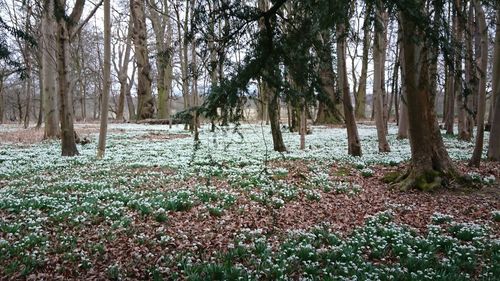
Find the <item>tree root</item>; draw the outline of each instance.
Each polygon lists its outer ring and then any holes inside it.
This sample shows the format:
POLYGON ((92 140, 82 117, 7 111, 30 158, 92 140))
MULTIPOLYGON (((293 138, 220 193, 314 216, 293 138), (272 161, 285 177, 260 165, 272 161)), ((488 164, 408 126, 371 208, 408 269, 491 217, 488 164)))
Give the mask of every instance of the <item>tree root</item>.
POLYGON ((392 187, 401 191, 407 191, 413 189, 417 189, 426 192, 430 192, 435 190, 441 187, 446 186, 447 182, 445 179, 448 176, 444 173, 433 170, 428 171, 419 169, 410 168, 401 176, 394 180, 391 186, 392 187))

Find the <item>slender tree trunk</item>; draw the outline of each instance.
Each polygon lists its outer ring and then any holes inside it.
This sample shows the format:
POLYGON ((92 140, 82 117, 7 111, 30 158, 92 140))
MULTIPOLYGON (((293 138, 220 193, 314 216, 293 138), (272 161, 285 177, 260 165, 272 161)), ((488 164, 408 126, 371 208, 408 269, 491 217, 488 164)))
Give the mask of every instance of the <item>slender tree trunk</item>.
POLYGON ((375 24, 375 38, 373 48, 374 74, 373 88, 374 87, 373 103, 375 114, 375 118, 377 130, 378 144, 379 152, 389 152, 390 150, 389 144, 386 137, 386 127, 384 118, 383 95, 383 88, 382 86, 384 82, 382 72, 384 72, 383 54, 384 50, 383 46, 384 44, 384 28, 383 12, 380 6, 380 1, 377 5, 376 19, 375 24))
MULTIPOLYGON (((43 123, 43 80, 42 75, 43 71, 41 68, 38 76, 38 80, 40 89, 39 94, 39 99, 38 115, 36 128, 38 129, 41 128, 41 127, 43 123)), ((0 109, 2 105, 0 103, 0 109)), ((1 88, 0 86, 0 90, 1 92, 1 88)), ((1 120, 0 121, 1 124, 1 120)))
MULTIPOLYGON (((369 25, 371 13, 371 8, 367 8, 364 24, 363 50, 362 55, 362 63, 360 76, 359 87, 356 94, 356 118, 361 119, 366 118, 366 96, 367 76, 368 70, 369 52, 371 45, 371 34, 370 30, 371 26, 369 25)), ((370 7, 370 5, 367 6, 370 7)))
POLYGON ((342 96, 344 108, 344 112, 347 132, 348 140, 348 154, 355 156, 361 156, 362 154, 361 146, 356 124, 354 110, 351 102, 351 98, 349 92, 349 88, 347 76, 346 57, 346 40, 344 35, 345 31, 345 25, 342 23, 337 25, 337 53, 338 81, 339 87, 342 92, 342 96))
MULTIPOLYGON (((398 125, 398 139, 404 139, 408 138, 408 131, 409 133, 408 126, 409 128, 408 120, 407 97, 407 92, 405 74, 406 73, 404 60, 404 44, 400 42, 400 50, 401 72, 401 92, 400 99, 401 97, 400 105, 398 125)), ((399 31, 400 33, 400 41, 402 42, 402 31, 401 27, 399 31)))
MULTIPOLYGON (((116 118, 118 120, 123 120, 124 118, 125 100, 126 96, 128 101, 127 93, 130 95, 129 91, 128 78, 128 67, 129 65, 132 46, 133 28, 133 22, 131 17, 130 17, 125 46, 125 50, 122 57, 121 53, 120 53, 119 65, 119 69, 115 70, 118 72, 118 79, 120 86, 120 90, 117 109, 116 118)), ((135 111, 130 112, 130 105, 129 108, 129 120, 135 119, 134 117, 135 111)), ((129 101, 132 101, 131 96, 129 101)), ((132 106, 133 109, 133 103, 132 106)))
POLYGON ((137 86, 138 106, 137 120, 152 118, 154 113, 154 102, 151 90, 151 85, 152 81, 150 71, 151 73, 147 44, 147 32, 145 12, 145 4, 144 0, 130 0, 131 13, 133 20, 133 40, 135 48, 135 54, 138 71, 138 82, 137 86))
POLYGON ((56 85, 56 77, 57 73, 56 68, 56 48, 54 8, 54 1, 50 0, 44 0, 44 8, 42 16, 42 29, 43 37, 42 60, 42 74, 43 85, 42 89, 44 116, 45 116, 44 137, 46 139, 52 139, 59 138, 60 134, 59 123, 59 116, 57 96, 56 85))
POLYGON ((3 92, 3 80, 4 78, 2 73, 0 73, 0 124, 3 124, 4 116, 4 105, 3 92))
POLYGON ((496 101, 498 100, 499 93, 498 89, 500 85, 498 80, 495 78, 499 76, 500 68, 500 27, 500 3, 497 2, 496 15, 496 26, 494 48, 493 66, 492 77, 492 94, 490 104, 490 109, 488 119, 488 124, 486 125, 487 131, 491 131, 491 128, 493 124, 495 112, 496 105, 496 101))
POLYGON ((104 54, 103 81, 104 85, 103 90, 101 108, 101 115, 99 136, 97 152, 97 158, 99 159, 104 157, 105 153, 106 143, 106 139, 108 123, 108 117, 109 95, 111 83, 111 41, 110 0, 104 0, 104 54))
POLYGON ((486 107, 486 87, 488 56, 488 32, 483 8, 478 0, 472 0, 476 14, 477 21, 480 37, 480 63, 478 70, 480 78, 479 82, 477 124, 477 128, 475 146, 472 157, 469 162, 470 167, 471 166, 479 167, 483 149, 484 133, 484 123, 486 107))
POLYGON ((500 161, 500 70, 499 72, 500 64, 500 3, 497 2, 496 9, 496 19, 495 50, 494 61, 493 59, 494 68, 492 80, 493 88, 493 97, 492 106, 493 108, 492 113, 492 117, 489 141, 488 155, 488 159, 494 161, 500 161))

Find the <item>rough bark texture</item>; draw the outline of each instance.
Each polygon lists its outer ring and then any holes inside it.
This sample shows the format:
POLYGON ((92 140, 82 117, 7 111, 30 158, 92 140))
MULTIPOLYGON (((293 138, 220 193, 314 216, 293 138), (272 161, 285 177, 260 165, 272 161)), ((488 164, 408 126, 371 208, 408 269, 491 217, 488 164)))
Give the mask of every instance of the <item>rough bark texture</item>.
POLYGON ((496 24, 495 47, 495 54, 493 64, 498 68, 493 73, 492 81, 493 81, 494 96, 494 100, 493 105, 491 127, 489 140, 488 159, 494 161, 500 161, 500 86, 500 72, 498 69, 500 65, 500 4, 497 4, 496 9, 496 24))
POLYGON ((456 171, 448 155, 443 143, 438 125, 438 121, 434 109, 434 98, 431 94, 431 87, 429 79, 429 69, 428 60, 421 59, 427 57, 423 34, 418 28, 413 19, 405 10, 401 14, 403 32, 405 85, 407 89, 410 142, 412 156, 409 170, 404 176, 398 179, 401 190, 406 190, 412 188, 417 188, 423 190, 431 190, 441 186, 446 183, 446 179, 456 175, 456 171))
POLYGON ((59 138, 60 133, 59 124, 59 118, 56 85, 56 68, 55 35, 54 1, 46 0, 44 3, 44 8, 42 18, 43 48, 42 49, 42 79, 43 83, 42 93, 44 114, 45 118, 44 131, 44 139, 52 139, 59 138))
POLYGON ((338 80, 339 88, 341 89, 344 108, 344 112, 347 132, 348 138, 348 154, 355 156, 361 156, 362 154, 361 146, 356 124, 355 119, 354 110, 351 102, 351 98, 349 94, 349 89, 347 77, 346 56, 346 40, 344 35, 345 29, 345 25, 340 23, 337 27, 337 33, 339 36, 337 40, 337 54, 338 80))
POLYGON ((151 90, 151 69, 147 46, 147 32, 145 12, 144 8, 145 4, 144 0, 131 0, 130 3, 131 13, 133 20, 133 40, 135 48, 135 54, 138 71, 138 82, 137 86, 138 106, 137 120, 141 119, 152 118, 154 113, 154 102, 151 90))

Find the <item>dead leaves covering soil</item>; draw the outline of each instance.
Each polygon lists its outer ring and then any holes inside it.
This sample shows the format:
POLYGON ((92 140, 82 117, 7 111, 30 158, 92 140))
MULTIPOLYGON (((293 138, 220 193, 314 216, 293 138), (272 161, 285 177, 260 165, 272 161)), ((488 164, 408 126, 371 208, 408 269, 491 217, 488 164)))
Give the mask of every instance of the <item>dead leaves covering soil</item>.
MULTIPOLYGON (((93 267, 89 270, 80 269, 74 264, 61 263, 62 256, 52 255, 44 267, 31 275, 31 279, 56 279, 65 280, 72 279, 101 280, 107 278, 106 272, 111 264, 119 264, 130 279, 140 279, 149 278, 146 271, 153 266, 166 263, 160 257, 171 256, 188 251, 199 259, 207 260, 218 252, 225 251, 236 235, 241 229, 248 228, 253 229, 260 228, 278 243, 283 234, 292 229, 306 229, 322 223, 330 223, 331 227, 343 235, 347 235, 355 228, 363 225, 366 217, 388 209, 394 210, 396 222, 404 223, 424 234, 431 221, 432 214, 436 212, 452 215, 457 222, 484 222, 490 224, 494 236, 498 237, 500 233, 499 223, 491 221, 491 212, 500 209, 498 184, 474 190, 454 188, 440 190, 434 193, 425 193, 414 191, 404 193, 391 190, 381 181, 384 174, 405 167, 375 167, 374 177, 364 178, 356 168, 333 165, 330 170, 331 179, 354 182, 362 186, 363 190, 355 195, 328 193, 321 192, 322 198, 318 201, 311 201, 302 196, 279 209, 270 209, 250 200, 245 196, 241 196, 236 203, 220 217, 209 215, 203 206, 196 206, 188 211, 178 212, 169 212, 168 221, 163 223, 139 216, 125 229, 114 230, 104 223, 96 227, 88 227, 76 230, 66 229, 66 233, 74 231, 82 245, 94 240, 99 240, 102 233, 108 232, 112 237, 104 242, 104 252, 92 260, 93 267), (160 245, 148 242, 160 235, 167 235, 174 238, 167 243, 160 245), (143 233, 145 238, 141 244, 132 236, 138 233, 143 233)), ((288 181, 300 181, 306 173, 302 167, 307 166, 288 162, 273 162, 273 166, 288 167, 288 181)), ((473 171, 485 175, 492 174, 499 179, 500 164, 486 163, 479 169, 468 168, 462 163, 458 163, 460 170, 464 173, 473 171)), ((224 181, 219 181, 218 185, 225 186, 224 181)))

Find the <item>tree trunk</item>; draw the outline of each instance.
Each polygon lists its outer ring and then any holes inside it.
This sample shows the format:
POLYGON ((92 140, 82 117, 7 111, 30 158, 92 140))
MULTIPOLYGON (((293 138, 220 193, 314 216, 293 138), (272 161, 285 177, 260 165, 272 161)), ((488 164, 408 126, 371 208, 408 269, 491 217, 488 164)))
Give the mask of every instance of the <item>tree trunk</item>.
MULTIPOLYGON (((408 120, 407 97, 407 91, 405 79, 405 75, 406 71, 405 72, 404 53, 404 43, 403 45, 401 41, 400 45, 400 59, 401 65, 400 63, 401 71, 401 97, 399 114, 398 123, 398 134, 397 139, 404 139, 408 138, 408 120)), ((402 39, 402 31, 401 27, 399 31, 400 33, 400 42, 402 39)))
POLYGON ((383 16, 383 11, 380 10, 381 3, 377 3, 377 8, 375 26, 375 38, 373 46, 374 75, 373 90, 374 94, 373 97, 373 103, 375 114, 375 118, 377 130, 378 144, 379 152, 389 152, 390 150, 389 144, 386 137, 386 128, 384 116, 383 97, 383 88, 382 86, 384 82, 382 72, 384 72, 383 54, 384 50, 384 29, 385 31, 383 16))
MULTIPOLYGON (((493 66, 492 77, 492 94, 490 103, 490 107, 488 123, 486 127, 490 132, 493 125, 495 113, 496 103, 497 99, 498 101, 499 92, 498 90, 500 85, 498 79, 495 78, 498 77, 500 70, 500 27, 500 3, 497 2, 496 15, 496 26, 494 48, 493 66)), ((491 134, 490 137, 491 140, 491 134)))
POLYGON ((483 149, 484 133, 484 124, 486 105, 486 86, 488 58, 488 33, 484 11, 478 0, 473 0, 472 2, 475 10, 480 37, 480 65, 478 66, 479 82, 477 122, 477 128, 475 146, 472 157, 469 162, 469 166, 479 167, 483 149))
POLYGON ((338 81, 339 87, 342 92, 342 96, 344 108, 345 121, 346 125, 348 140, 348 154, 354 156, 361 156, 362 153, 360 141, 355 120, 354 110, 351 101, 347 76, 346 57, 346 40, 344 35, 345 31, 345 24, 342 23, 337 25, 337 53, 338 81))
POLYGON ((447 178, 456 176, 456 171, 448 155, 443 143, 440 132, 436 115, 434 109, 434 98, 431 94, 431 87, 429 79, 429 62, 423 58, 427 57, 427 50, 424 46, 425 35, 419 30, 418 26, 413 20, 413 16, 408 14, 410 11, 402 11, 401 14, 403 34, 404 68, 404 77, 407 90, 407 98, 411 152, 412 154, 410 166, 406 174, 398 179, 401 190, 407 190, 411 188, 417 188, 421 190, 431 190, 439 187, 445 184, 447 178))
POLYGON ((138 106, 137 120, 152 118, 154 113, 154 102, 151 90, 151 69, 147 46, 147 32, 145 12, 144 8, 145 4, 144 0, 131 0, 130 3, 131 13, 133 20, 133 38, 135 49, 135 54, 138 71, 138 82, 137 86, 138 106))
MULTIPOLYGON (((43 123, 43 80, 42 75, 43 71, 40 66, 39 70, 40 72, 38 76, 39 88, 40 89, 39 94, 39 99, 38 115, 36 128, 38 129, 41 128, 41 127, 43 123)), ((0 109, 2 105, 0 103, 0 109)), ((0 122, 1 124, 1 120, 0 119, 0 122)), ((0 90, 1 92, 1 87, 0 90)), ((0 101, 1 103, 1 99, 0 101)))
POLYGON ((58 87, 60 106, 61 133, 62 147, 62 156, 74 156, 79 154, 76 146, 73 120, 72 96, 70 91, 70 85, 68 77, 68 63, 69 33, 67 23, 64 18, 61 17, 58 21, 57 44, 57 59, 58 81, 58 87))
POLYGON ((0 73, 0 124, 3 124, 4 114, 4 109, 3 88, 3 84, 4 78, 2 73, 0 73))
POLYGON ((359 87, 356 94, 356 118, 361 119, 366 118, 366 94, 367 78, 369 55, 369 50, 371 46, 370 26, 369 24, 371 13, 371 8, 367 8, 364 24, 363 51, 362 54, 362 63, 360 76, 359 87))
POLYGON ((56 68, 56 48, 54 8, 54 1, 49 0, 45 0, 42 18, 43 47, 42 50, 42 74, 41 72, 43 83, 42 92, 43 106, 45 119, 44 134, 44 139, 52 139, 59 138, 60 134, 59 123, 59 116, 57 96, 56 85, 56 77, 57 73, 56 68))
POLYGON ((498 68, 500 67, 500 3, 496 5, 496 23, 495 46, 495 53, 493 62, 494 66, 494 71, 496 67, 496 69, 493 73, 492 81, 494 91, 493 96, 492 107, 494 107, 492 111, 492 117, 489 141, 488 155, 488 159, 494 161, 500 161, 500 86, 500 72, 498 68))
POLYGON ((338 108, 341 100, 335 90, 335 75, 333 67, 333 60, 331 52, 331 41, 329 38, 329 32, 322 32, 319 36, 320 42, 321 42, 317 48, 317 52, 320 63, 318 68, 320 81, 320 85, 322 92, 319 98, 319 105, 317 115, 315 122, 317 124, 340 124, 343 120, 341 113, 338 108))
MULTIPOLYGON (((130 17, 125 46, 125 51, 122 56, 120 52, 119 59, 119 69, 115 69, 118 73, 118 79, 120 86, 120 90, 118 102, 116 117, 117 120, 124 120, 125 98, 129 98, 126 94, 130 95, 128 81, 128 69, 130 58, 131 50, 132 46, 131 46, 133 34, 133 22, 131 17, 130 17)), ((134 119, 135 109, 130 113, 130 104, 129 106, 129 120, 134 119)), ((132 101, 130 96, 131 103, 132 101)), ((132 108, 133 110, 133 103, 132 108)))
POLYGON ((104 157, 105 153, 106 143, 106 139, 108 123, 108 115, 109 95, 111 83, 111 37, 110 4, 110 0, 104 0, 104 54, 103 81, 104 85, 103 90, 101 108, 101 115, 99 136, 98 143, 97 154, 97 158, 100 159, 104 157))

